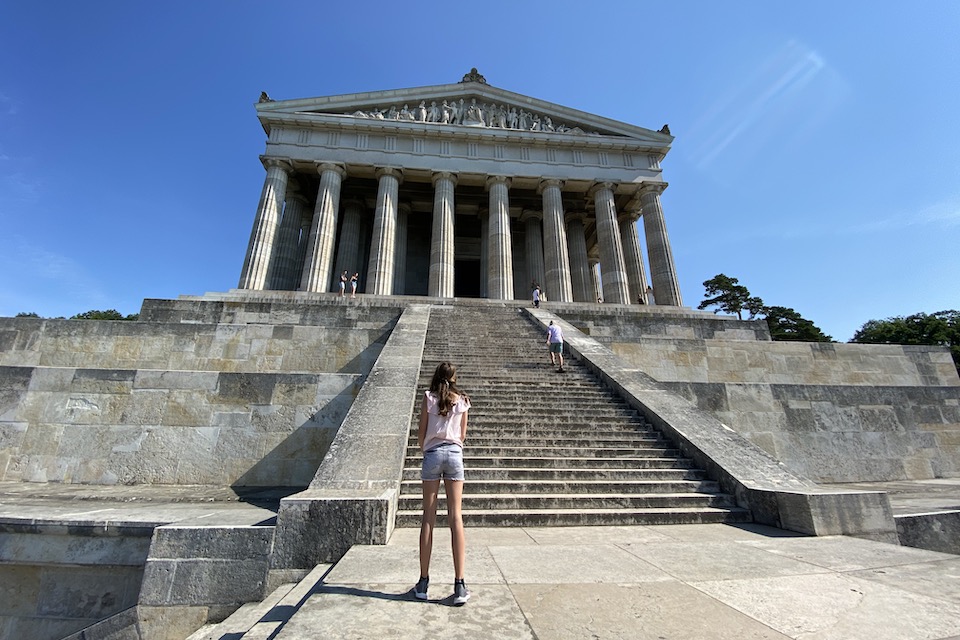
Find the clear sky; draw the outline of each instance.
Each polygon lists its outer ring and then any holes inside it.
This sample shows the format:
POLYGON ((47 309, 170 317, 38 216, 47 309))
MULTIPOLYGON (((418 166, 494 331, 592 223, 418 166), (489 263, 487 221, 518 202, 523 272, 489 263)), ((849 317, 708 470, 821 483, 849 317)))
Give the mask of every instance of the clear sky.
POLYGON ((266 140, 253 106, 262 90, 279 100, 452 83, 474 66, 494 86, 655 130, 668 123, 676 139, 662 169, 669 186, 662 200, 685 304, 694 308, 704 298, 703 281, 721 272, 734 277, 769 304, 793 307, 837 340, 847 341, 866 320, 960 307, 960 3, 952 0, 807 2, 492 1, 476 3, 263 1, 69 2, 0 2, 0 315, 68 316, 95 308, 137 313, 142 300, 236 288, 265 173, 258 159, 266 140))

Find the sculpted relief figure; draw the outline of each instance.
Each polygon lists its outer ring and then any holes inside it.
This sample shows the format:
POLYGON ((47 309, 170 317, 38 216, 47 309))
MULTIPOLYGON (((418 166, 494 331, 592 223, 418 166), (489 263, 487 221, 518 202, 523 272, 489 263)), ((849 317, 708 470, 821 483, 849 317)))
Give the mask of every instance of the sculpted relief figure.
MULTIPOLYGON (((346 114, 354 117, 462 125, 579 135, 602 135, 596 131, 586 132, 578 126, 570 127, 563 123, 554 123, 550 116, 529 112, 522 108, 494 103, 486 103, 478 104, 476 98, 471 98, 469 105, 465 104, 465 98, 458 100, 443 100, 440 106, 433 100, 428 108, 424 99, 412 111, 406 103, 398 110, 396 105, 390 105, 386 111, 376 107, 369 111, 359 110, 346 114)), ((665 125, 661 133, 670 133, 665 125)))

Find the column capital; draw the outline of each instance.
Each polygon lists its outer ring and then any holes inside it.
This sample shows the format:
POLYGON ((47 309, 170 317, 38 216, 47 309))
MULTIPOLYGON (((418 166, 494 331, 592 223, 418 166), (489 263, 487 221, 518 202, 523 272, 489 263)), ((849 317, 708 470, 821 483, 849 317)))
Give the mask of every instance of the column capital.
POLYGON ((408 202, 399 202, 397 206, 398 206, 398 212, 404 212, 409 215, 412 210, 412 205, 408 202))
POLYGON ((396 167, 378 167, 375 172, 376 177, 378 180, 384 176, 388 176, 387 175, 395 177, 399 182, 403 182, 403 174, 402 170, 396 167))
POLYGON ((582 223, 585 223, 587 219, 587 214, 584 212, 566 212, 565 215, 564 222, 568 224, 573 221, 578 221, 582 223))
POLYGON ((662 193, 667 187, 669 183, 663 182, 643 182, 637 193, 642 197, 651 194, 658 195, 662 193))
POLYGON ((543 212, 538 210, 524 209, 521 214, 520 221, 524 222, 530 219, 543 220, 543 212))
POLYGON ((440 172, 434 172, 432 176, 431 182, 433 187, 435 188, 438 181, 443 179, 452 181, 455 187, 458 180, 458 175, 454 173, 442 171, 440 172))
POLYGON ((542 194, 545 189, 549 187, 556 187, 562 190, 564 184, 565 184, 563 180, 555 178, 542 178, 538 184, 537 193, 542 194))
POLYGON ((293 172, 293 168, 289 158, 283 158, 261 155, 260 159, 265 169, 268 169, 272 167, 278 167, 284 169, 288 174, 293 172))
POLYGON ((605 189, 610 190, 612 193, 616 185, 615 183, 606 181, 598 181, 593 184, 587 191, 588 197, 594 197, 597 192, 605 189))
POLYGON ((334 163, 318 163, 316 167, 318 174, 322 174, 327 171, 332 171, 338 174, 341 179, 346 176, 346 170, 343 165, 334 163))
POLYGON ((638 206, 634 206, 618 214, 617 218, 618 222, 622 223, 625 222, 636 223, 641 216, 641 210, 638 206))
POLYGON ((500 175, 494 175, 489 177, 486 182, 486 188, 489 190, 492 185, 498 183, 503 183, 509 188, 512 180, 508 177, 500 175))

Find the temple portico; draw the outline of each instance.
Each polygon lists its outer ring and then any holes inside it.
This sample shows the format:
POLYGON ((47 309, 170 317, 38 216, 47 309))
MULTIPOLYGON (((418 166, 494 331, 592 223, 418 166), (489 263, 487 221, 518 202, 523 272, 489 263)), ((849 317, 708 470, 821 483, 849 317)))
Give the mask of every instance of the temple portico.
POLYGON ((535 283, 551 301, 645 304, 648 284, 652 284, 657 304, 682 306, 660 195, 666 186, 659 167, 672 139, 667 128, 651 131, 491 87, 475 72, 458 84, 300 100, 272 101, 264 93, 256 110, 269 139, 262 159, 266 174, 239 283, 240 289, 296 290, 319 293, 337 291, 341 273, 359 274, 359 292, 372 294, 527 299, 535 283))

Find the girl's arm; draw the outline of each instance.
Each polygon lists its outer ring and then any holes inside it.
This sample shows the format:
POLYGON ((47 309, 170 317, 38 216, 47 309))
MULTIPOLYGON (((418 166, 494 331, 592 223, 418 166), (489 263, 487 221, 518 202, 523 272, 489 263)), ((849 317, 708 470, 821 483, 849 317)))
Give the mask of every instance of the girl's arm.
POLYGON ((418 429, 418 441, 420 449, 423 449, 425 439, 428 420, 427 403, 426 397, 424 397, 422 401, 418 429))
POLYGON ((461 430, 460 439, 462 444, 464 444, 466 439, 467 431, 468 416, 468 412, 462 413, 461 426, 461 430))

